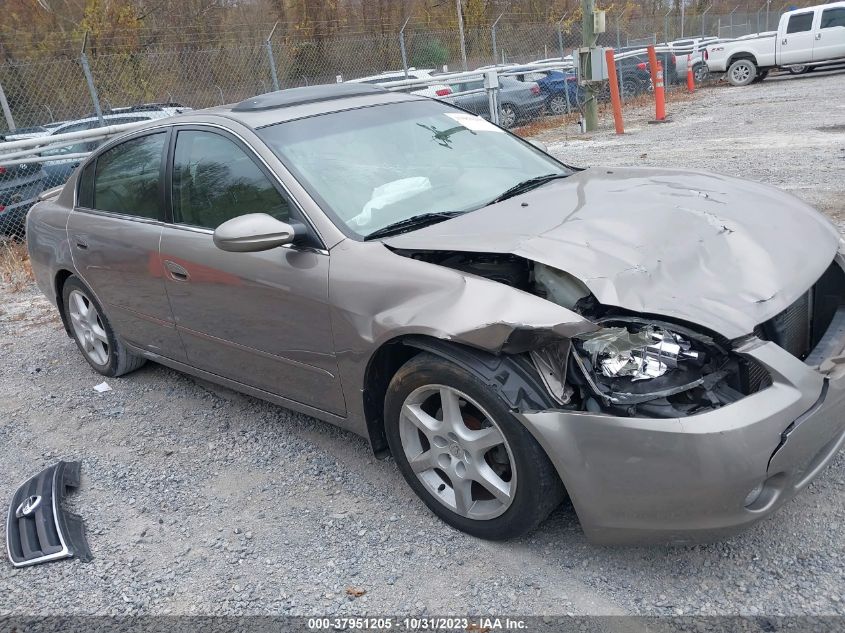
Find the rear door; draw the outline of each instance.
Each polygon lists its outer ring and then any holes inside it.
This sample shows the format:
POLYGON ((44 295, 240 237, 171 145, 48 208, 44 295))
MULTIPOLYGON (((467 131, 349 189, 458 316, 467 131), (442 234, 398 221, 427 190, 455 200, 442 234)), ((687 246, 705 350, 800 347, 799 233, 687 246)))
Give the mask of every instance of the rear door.
POLYGON ((489 103, 487 94, 484 88, 484 80, 476 80, 463 82, 452 87, 454 92, 477 91, 470 94, 459 95, 449 100, 456 105, 476 114, 489 118, 489 103))
POLYGON ((176 360, 184 361, 185 354, 175 327, 165 290, 159 252, 164 216, 163 195, 164 159, 169 131, 156 131, 141 134, 112 147, 87 164, 80 175, 76 204, 68 219, 68 236, 76 269, 97 297, 118 335, 133 346, 176 360))
POLYGON ((813 50, 815 37, 814 28, 816 13, 812 10, 791 14, 787 19, 785 32, 779 34, 780 55, 777 61, 778 65, 804 64, 813 60, 813 50))
POLYGON ((819 26, 815 35, 815 42, 813 52, 813 61, 823 61, 841 58, 845 58, 845 7, 840 6, 825 8, 820 8, 820 15, 819 26))
POLYGON ((177 129, 170 152, 170 223, 163 229, 160 252, 166 275, 166 286, 176 323, 191 366, 338 415, 346 411, 337 371, 328 303, 329 254, 320 245, 315 234, 310 246, 306 244, 249 253, 226 252, 214 246, 213 230, 227 220, 247 213, 266 213, 285 222, 305 222, 299 209, 259 158, 243 141, 215 127, 188 126, 177 129))

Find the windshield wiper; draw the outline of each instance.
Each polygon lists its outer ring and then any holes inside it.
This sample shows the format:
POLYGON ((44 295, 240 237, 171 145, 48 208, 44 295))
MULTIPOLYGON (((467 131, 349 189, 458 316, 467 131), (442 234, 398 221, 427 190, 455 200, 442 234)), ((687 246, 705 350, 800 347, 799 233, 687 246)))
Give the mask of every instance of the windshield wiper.
POLYGON ((376 230, 364 237, 364 241, 399 234, 443 221, 460 215, 463 212, 430 212, 417 215, 398 221, 376 230))
POLYGON ((547 174, 531 178, 518 183, 505 191, 490 202, 486 206, 494 204, 531 190, 553 180, 567 177, 571 174, 559 174, 547 174))

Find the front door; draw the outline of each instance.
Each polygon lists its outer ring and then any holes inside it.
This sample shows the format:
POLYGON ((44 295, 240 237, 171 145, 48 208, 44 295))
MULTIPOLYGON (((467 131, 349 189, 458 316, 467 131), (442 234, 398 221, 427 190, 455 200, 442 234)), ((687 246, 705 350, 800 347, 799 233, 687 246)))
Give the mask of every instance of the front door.
POLYGON ((825 61, 833 59, 845 58, 845 7, 840 6, 821 9, 821 15, 819 27, 816 33, 813 54, 813 61, 825 61))
POLYGON ((779 61, 779 65, 802 64, 812 61, 814 41, 814 31, 813 27, 815 14, 811 9, 810 11, 791 15, 788 20, 786 32, 779 34, 780 40, 779 44, 781 53, 779 61))
POLYGON ((171 203, 172 221, 162 232, 161 255, 167 281, 166 287, 179 332, 186 348, 189 363, 195 367, 338 415, 346 413, 334 353, 328 301, 329 254, 308 246, 283 247, 255 253, 237 253, 222 251, 213 244, 213 230, 225 221, 246 213, 267 213, 283 221, 301 221, 300 212, 276 184, 248 147, 233 137, 209 128, 179 128, 172 151, 171 203))
POLYGON ((102 305, 114 329, 123 340, 139 348, 180 361, 185 361, 185 354, 175 327, 165 289, 159 254, 159 245, 164 219, 163 191, 164 161, 168 132, 156 132, 127 140, 104 152, 86 166, 80 175, 77 204, 69 216, 67 227, 74 264, 83 281, 90 287, 102 305))

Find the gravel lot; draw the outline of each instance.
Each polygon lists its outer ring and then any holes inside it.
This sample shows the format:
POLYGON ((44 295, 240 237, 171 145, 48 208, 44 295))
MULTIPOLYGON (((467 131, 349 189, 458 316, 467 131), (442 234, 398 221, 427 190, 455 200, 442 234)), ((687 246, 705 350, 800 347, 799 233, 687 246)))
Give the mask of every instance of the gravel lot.
MULTIPOLYGON (((374 460, 364 440, 320 422, 150 364, 128 377, 109 381, 114 390, 100 395, 92 389, 102 379, 90 370, 63 331, 54 309, 33 289, 14 294, 4 287, 0 312, 0 503, 5 504, 17 483, 60 458, 83 460, 83 484, 70 503, 86 520, 94 562, 65 561, 19 570, 0 562, 0 614, 259 614, 396 613, 603 614, 845 614, 845 453, 817 481, 773 518, 724 543, 685 547, 603 548, 587 544, 570 505, 564 505, 532 536, 516 542, 488 544, 452 530, 434 518, 407 488, 393 462, 374 460), (367 591, 359 598, 346 595, 349 586, 367 591)), ((627 135, 620 139, 606 129, 582 138, 556 130, 540 134, 553 152, 574 164, 688 166, 741 175, 783 187, 821 208, 842 226, 845 217, 845 77, 845 72, 770 79, 759 86, 705 89, 693 99, 668 104, 673 123, 648 125, 646 108, 626 113, 627 135)))

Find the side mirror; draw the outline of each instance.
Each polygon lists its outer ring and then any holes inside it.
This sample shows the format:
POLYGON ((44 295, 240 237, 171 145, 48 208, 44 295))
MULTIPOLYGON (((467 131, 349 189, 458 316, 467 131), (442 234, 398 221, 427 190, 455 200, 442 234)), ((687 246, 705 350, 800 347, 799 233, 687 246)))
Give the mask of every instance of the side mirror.
POLYGON ((267 214, 261 213, 254 213, 240 216, 225 222, 216 228, 213 235, 214 244, 222 250, 232 252, 255 252, 268 250, 293 242, 296 237, 296 232, 293 226, 278 220, 267 214))
POLYGON ((530 145, 531 144, 545 153, 548 153, 548 146, 544 143, 542 141, 534 140, 529 140, 530 145))

